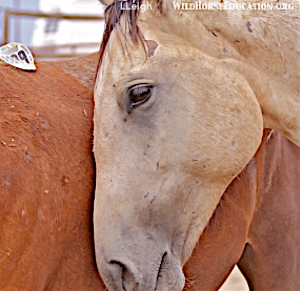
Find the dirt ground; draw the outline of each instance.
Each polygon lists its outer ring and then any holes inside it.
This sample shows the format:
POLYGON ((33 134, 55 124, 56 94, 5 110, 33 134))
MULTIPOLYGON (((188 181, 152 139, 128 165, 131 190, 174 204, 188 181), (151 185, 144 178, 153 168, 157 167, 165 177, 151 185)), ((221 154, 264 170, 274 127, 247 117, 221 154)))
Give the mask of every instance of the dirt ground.
POLYGON ((245 279, 238 268, 236 266, 226 281, 223 285, 219 290, 222 291, 249 291, 249 289, 245 279))

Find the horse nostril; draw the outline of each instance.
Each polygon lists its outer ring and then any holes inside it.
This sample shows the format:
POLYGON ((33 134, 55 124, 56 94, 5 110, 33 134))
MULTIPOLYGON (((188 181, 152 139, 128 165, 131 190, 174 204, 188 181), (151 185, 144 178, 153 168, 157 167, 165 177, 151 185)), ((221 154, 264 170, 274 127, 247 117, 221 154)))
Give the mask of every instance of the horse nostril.
POLYGON ((125 275, 126 267, 121 263, 117 261, 111 260, 113 261, 108 262, 112 265, 114 265, 120 267, 121 271, 121 275, 122 289, 125 291, 129 291, 125 288, 124 283, 125 275))
POLYGON ((160 277, 161 277, 161 273, 162 273, 165 266, 163 265, 165 265, 165 261, 167 254, 167 252, 165 252, 162 257, 158 272, 157 277, 157 283, 160 277))
POLYGON ((114 261, 110 261, 110 264, 119 266, 119 267, 121 270, 121 276, 122 290, 127 291, 135 291, 139 290, 140 283, 136 279, 136 277, 132 269, 120 262, 116 261, 112 260, 114 261))

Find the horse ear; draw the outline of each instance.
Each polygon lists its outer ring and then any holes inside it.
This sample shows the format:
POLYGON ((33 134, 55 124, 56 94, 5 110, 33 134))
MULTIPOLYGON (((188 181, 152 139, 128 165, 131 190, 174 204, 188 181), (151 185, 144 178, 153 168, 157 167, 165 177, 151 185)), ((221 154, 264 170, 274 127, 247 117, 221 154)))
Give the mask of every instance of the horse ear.
POLYGON ((99 0, 100 2, 101 3, 106 6, 110 5, 115 1, 113 0, 99 0))

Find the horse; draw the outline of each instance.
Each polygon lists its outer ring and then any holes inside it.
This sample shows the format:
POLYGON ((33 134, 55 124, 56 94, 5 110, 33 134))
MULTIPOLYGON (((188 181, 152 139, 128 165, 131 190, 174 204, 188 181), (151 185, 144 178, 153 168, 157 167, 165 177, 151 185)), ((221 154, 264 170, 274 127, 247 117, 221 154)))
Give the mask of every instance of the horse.
MULTIPOLYGON (((0 236, 0 290, 61 290, 106 291, 96 267, 94 251, 91 213, 93 208, 95 169, 91 148, 93 137, 93 90, 98 54, 59 62, 42 62, 37 64, 38 72, 28 73, 0 64, 1 89, 0 94, 0 138, 1 144, 0 159, 1 163, 0 178, 1 227, 0 236)), ((278 133, 265 132, 263 142, 255 156, 244 170, 227 188, 184 269, 187 280, 185 290, 217 290, 225 280, 236 263, 247 262, 246 255, 250 248, 247 240, 250 229, 253 237, 258 236, 260 224, 271 229, 275 225, 281 236, 297 235, 297 227, 286 232, 286 226, 281 223, 280 209, 271 207, 268 214, 278 217, 278 221, 264 219, 266 206, 258 201, 287 203, 286 192, 290 195, 289 202, 295 202, 297 197, 297 185, 293 175, 299 177, 298 165, 300 158, 299 150, 278 133)), ((295 246, 285 243, 276 247, 285 248, 285 252, 277 252, 277 256, 283 257, 278 263, 285 262, 285 271, 290 267, 290 262, 297 259, 294 252, 295 246)), ((266 287, 262 290, 284 290, 286 277, 274 272, 269 281, 277 286, 266 287), (278 278, 283 278, 279 286, 278 278)), ((258 261, 253 269, 249 267, 249 271, 256 272, 256 268, 262 268, 266 272, 265 261, 258 261)), ((263 241, 259 241, 255 246, 255 253, 261 249, 263 241)), ((271 242, 278 245, 283 241, 280 236, 271 242)), ((266 284, 264 277, 256 284, 266 284)), ((292 268, 296 273, 298 268, 292 268)), ((272 254, 272 248, 268 251, 272 254)))
POLYGON ((93 247, 92 217, 91 219, 94 187, 94 161, 91 153, 92 145, 93 86, 97 60, 97 55, 60 62, 37 62, 37 71, 30 73, 14 68, 8 65, 0 64, 0 205, 0 290, 12 291, 21 290, 60 290, 101 291, 105 290, 99 277, 95 263, 93 247))
POLYGON ((299 212, 300 200, 299 196, 300 158, 300 149, 279 133, 268 130, 264 130, 262 142, 255 156, 243 171, 230 185, 225 192, 208 225, 201 236, 200 240, 193 252, 184 269, 189 278, 194 278, 196 286, 193 290, 218 290, 227 277, 232 267, 236 262, 247 281, 250 290, 299 290, 300 282, 298 276, 300 268, 299 261, 299 243, 300 238, 298 227, 300 219, 299 212))
MULTIPOLYGON (((125 10, 122 1, 102 0, 106 7, 106 27, 101 47, 97 81, 95 86, 94 133, 94 152, 96 164, 96 183, 94 213, 94 232, 96 259, 99 272, 108 290, 181 291, 185 283, 183 268, 214 212, 226 188, 241 172, 253 157, 261 144, 264 128, 276 129, 299 147, 300 143, 300 91, 299 60, 300 53, 299 10, 285 11, 234 10, 193 12, 174 8, 174 1, 159 0, 139 1, 127 1, 125 10), (139 14, 137 3, 150 5, 151 9, 139 14)), ((280 264, 271 260, 262 273, 258 263, 265 252, 276 257, 277 250, 255 250, 261 239, 252 233, 251 227, 241 265, 252 290, 264 290, 261 277, 277 273, 281 268, 280 264)), ((277 212, 282 205, 280 216, 292 214, 293 230, 299 214, 287 196, 287 204, 273 205, 277 212)), ((284 268, 281 279, 290 279, 280 290, 291 290, 300 283, 294 271, 290 278, 284 268)), ((287 236, 283 244, 293 245, 289 240, 296 242, 297 235, 293 234, 294 241, 287 236)), ((279 234, 267 228, 265 232, 278 239, 279 234)), ((299 267, 295 261, 292 267, 299 271, 299 267)), ((263 225, 260 219, 257 227, 263 229, 263 225)), ((267 237, 258 231, 267 242, 267 237)), ((270 221, 276 219, 269 214, 270 221)))

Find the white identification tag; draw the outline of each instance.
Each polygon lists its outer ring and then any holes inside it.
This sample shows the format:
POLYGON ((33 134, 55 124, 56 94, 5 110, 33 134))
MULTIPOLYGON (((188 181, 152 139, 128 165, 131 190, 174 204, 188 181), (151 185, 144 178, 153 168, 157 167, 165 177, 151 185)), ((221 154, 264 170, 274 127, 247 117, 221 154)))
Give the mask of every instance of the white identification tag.
POLYGON ((5 62, 13 66, 23 70, 30 70, 34 71, 36 70, 36 66, 34 64, 34 59, 32 54, 28 48, 24 45, 16 42, 13 42, 0 47, 0 59, 5 62))

